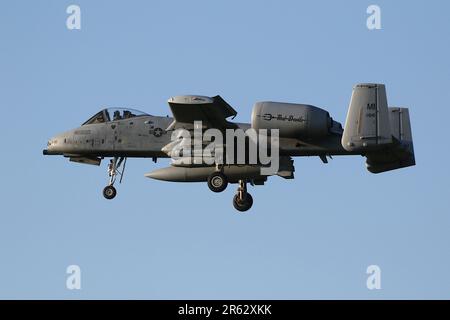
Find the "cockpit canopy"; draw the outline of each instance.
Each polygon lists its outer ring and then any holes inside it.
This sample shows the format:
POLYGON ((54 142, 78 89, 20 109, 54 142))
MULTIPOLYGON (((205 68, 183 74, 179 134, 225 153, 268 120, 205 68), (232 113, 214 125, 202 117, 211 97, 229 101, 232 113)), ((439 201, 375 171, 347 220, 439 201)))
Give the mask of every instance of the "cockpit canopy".
POLYGON ((81 125, 101 123, 126 119, 143 116, 149 116, 144 112, 132 109, 122 108, 108 108, 102 110, 93 116, 88 120, 81 125))

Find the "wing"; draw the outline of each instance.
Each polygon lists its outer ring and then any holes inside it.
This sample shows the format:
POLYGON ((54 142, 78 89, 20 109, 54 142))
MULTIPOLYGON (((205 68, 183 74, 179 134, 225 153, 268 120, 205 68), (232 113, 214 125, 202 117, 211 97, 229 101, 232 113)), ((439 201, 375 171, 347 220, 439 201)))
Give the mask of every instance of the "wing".
POLYGON ((189 129, 193 128, 194 121, 201 121, 204 128, 215 128, 222 130, 229 128, 237 128, 236 124, 225 120, 229 117, 234 117, 238 114, 229 104, 218 95, 213 97, 197 96, 177 96, 169 99, 168 102, 174 117, 174 122, 169 126, 168 130, 172 129, 183 128, 189 129))

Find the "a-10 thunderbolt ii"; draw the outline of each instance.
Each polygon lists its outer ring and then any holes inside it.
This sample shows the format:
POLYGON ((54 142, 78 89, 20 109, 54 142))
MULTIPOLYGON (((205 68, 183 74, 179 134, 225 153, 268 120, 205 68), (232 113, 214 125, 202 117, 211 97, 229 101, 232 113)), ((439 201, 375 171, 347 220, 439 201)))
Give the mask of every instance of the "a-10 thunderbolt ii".
MULTIPOLYGON (((175 130, 183 129, 192 132, 201 120, 201 132, 213 128, 217 131, 253 129, 257 132, 277 129, 278 165, 277 170, 268 175, 277 175, 288 180, 294 178, 293 156, 318 156, 326 164, 333 155, 361 155, 365 157, 367 169, 374 174, 415 165, 412 135, 408 108, 388 107, 385 86, 381 84, 357 84, 353 90, 344 127, 332 119, 327 111, 310 105, 272 102, 258 102, 253 107, 250 124, 232 122, 226 119, 236 116, 237 112, 219 96, 212 97, 196 96, 176 96, 168 101, 174 118, 155 116, 129 109, 103 109, 77 128, 57 135, 49 140, 43 155, 61 155, 75 162, 96 165, 100 165, 102 158, 111 157, 108 167, 110 177, 108 185, 103 189, 103 195, 107 200, 116 197, 115 181, 117 176, 122 179, 127 157, 154 158, 152 159, 173 157, 174 145, 179 144, 179 137, 173 138, 175 130)), ((247 189, 247 183, 254 185, 262 185, 267 181, 268 173, 262 174, 263 165, 260 161, 249 163, 246 156, 243 164, 185 162, 175 159, 169 167, 156 170, 145 175, 153 179, 178 182, 207 182, 209 188, 215 192, 223 191, 229 183, 238 183, 237 192, 233 199, 233 206, 240 211, 246 211, 252 206, 253 200, 247 189)), ((222 142, 224 150, 230 142, 226 140, 222 142)), ((180 157, 193 157, 192 153, 180 157)))

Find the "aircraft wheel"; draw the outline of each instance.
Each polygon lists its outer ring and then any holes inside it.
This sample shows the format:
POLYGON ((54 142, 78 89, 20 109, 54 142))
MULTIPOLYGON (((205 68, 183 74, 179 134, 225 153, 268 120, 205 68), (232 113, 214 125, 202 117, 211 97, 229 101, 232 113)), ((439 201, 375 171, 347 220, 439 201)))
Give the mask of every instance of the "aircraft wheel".
POLYGON ((238 195, 235 195, 233 199, 233 205, 235 209, 239 211, 244 212, 248 210, 252 207, 253 203, 253 199, 251 195, 248 192, 244 200, 240 200, 238 195))
POLYGON ((211 191, 216 192, 220 192, 224 191, 227 187, 228 183, 228 181, 226 177, 223 173, 219 172, 214 172, 208 177, 207 182, 208 186, 211 191))
POLYGON ((115 188, 111 185, 107 186, 103 189, 103 196, 107 199, 109 200, 114 198, 116 196, 117 192, 115 188))

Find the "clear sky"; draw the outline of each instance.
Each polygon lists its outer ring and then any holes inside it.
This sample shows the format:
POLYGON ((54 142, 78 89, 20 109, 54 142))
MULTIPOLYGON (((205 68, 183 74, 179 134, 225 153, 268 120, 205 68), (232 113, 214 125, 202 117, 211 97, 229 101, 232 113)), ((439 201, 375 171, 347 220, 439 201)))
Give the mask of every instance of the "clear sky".
POLYGON ((0 298, 68 298, 210 299, 387 298, 450 298, 450 180, 448 130, 450 122, 450 2, 446 1, 192 1, 8 1, 0 5, 0 97, 1 123, 0 298), (361 82, 386 83, 389 105, 410 107, 417 166, 377 175, 367 172, 363 157, 337 157, 326 166, 317 158, 296 158, 295 181, 272 177, 265 186, 250 187, 255 203, 247 214, 238 214, 232 206, 235 184, 219 195, 211 193, 205 183, 179 184, 146 179, 144 173, 169 164, 167 159, 155 165, 148 159, 129 159, 125 178, 114 201, 106 201, 100 193, 107 182, 106 161, 99 167, 70 163, 66 158, 42 156, 48 137, 79 125, 104 106, 128 106, 157 115, 171 114, 166 99, 179 94, 222 95, 239 113, 236 121, 249 122, 253 103, 264 100, 307 103, 327 109, 336 120, 344 122, 353 84, 361 82), (81 267, 81 290, 66 289, 66 267, 75 264, 81 267), (381 269, 381 290, 366 289, 366 267, 377 264, 381 269), (81 7, 81 30, 66 29, 67 7, 72 3, 81 7), (382 30, 370 30, 366 26, 368 5, 380 5, 382 30))

